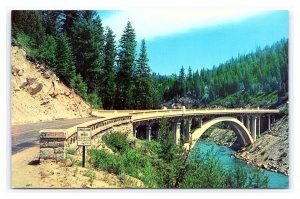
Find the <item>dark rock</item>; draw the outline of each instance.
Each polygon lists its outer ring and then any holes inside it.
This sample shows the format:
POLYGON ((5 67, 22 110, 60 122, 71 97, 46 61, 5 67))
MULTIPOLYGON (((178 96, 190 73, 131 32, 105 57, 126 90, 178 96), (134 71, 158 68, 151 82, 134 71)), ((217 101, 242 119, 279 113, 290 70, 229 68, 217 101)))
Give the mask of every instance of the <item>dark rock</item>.
POLYGON ((31 95, 35 95, 42 90, 43 86, 43 84, 42 83, 38 83, 35 87, 29 87, 28 90, 31 95))
POLYGON ((41 102, 40 105, 45 105, 49 103, 50 101, 49 100, 45 100, 41 102))
POLYGON ((50 72, 46 72, 42 73, 42 76, 46 79, 48 79, 52 76, 48 73, 50 72))
POLYGON ((24 89, 27 85, 28 83, 27 82, 23 82, 22 85, 19 86, 20 89, 24 89))
POLYGON ((26 78, 27 84, 28 85, 30 85, 34 83, 37 79, 35 78, 28 77, 26 78))

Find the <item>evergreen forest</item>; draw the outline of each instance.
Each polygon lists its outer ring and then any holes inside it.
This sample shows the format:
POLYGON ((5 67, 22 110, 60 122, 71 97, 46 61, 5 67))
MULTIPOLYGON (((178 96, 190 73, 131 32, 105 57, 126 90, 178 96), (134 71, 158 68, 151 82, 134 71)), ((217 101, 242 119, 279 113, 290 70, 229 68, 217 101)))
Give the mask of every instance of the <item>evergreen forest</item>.
POLYGON ((103 26, 100 16, 94 11, 77 11, 73 10, 61 11, 51 11, 12 11, 12 45, 18 45, 24 48, 29 60, 47 65, 62 81, 96 108, 111 109, 155 109, 175 103, 182 99, 190 99, 191 103, 181 100, 181 105, 185 105, 190 108, 217 106, 228 107, 271 106, 282 101, 288 100, 288 40, 284 38, 270 46, 258 47, 254 52, 230 58, 226 62, 207 70, 199 66, 197 70, 192 70, 190 66, 182 66, 178 74, 168 75, 161 75, 152 71, 148 60, 146 40, 137 41, 134 27, 128 21, 118 42, 112 29, 103 26))

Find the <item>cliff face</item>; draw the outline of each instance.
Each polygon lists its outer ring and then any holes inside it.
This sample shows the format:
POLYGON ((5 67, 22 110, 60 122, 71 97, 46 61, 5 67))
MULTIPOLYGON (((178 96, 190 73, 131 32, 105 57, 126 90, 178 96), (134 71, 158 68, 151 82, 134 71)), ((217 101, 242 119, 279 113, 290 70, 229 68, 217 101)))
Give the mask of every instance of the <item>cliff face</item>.
POLYGON ((88 117, 90 112, 90 108, 88 104, 71 89, 64 85, 50 69, 46 65, 31 62, 26 59, 26 52, 19 47, 13 46, 11 49, 11 120, 12 124, 25 123, 60 119, 88 117))

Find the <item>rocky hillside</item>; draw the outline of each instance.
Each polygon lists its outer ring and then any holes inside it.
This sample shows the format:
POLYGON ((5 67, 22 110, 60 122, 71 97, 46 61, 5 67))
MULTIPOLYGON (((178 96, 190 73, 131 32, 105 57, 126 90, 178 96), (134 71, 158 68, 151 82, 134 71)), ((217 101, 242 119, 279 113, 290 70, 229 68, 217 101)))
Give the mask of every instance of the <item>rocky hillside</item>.
POLYGON ((288 136, 289 132, 288 121, 288 116, 283 116, 280 120, 273 124, 271 130, 265 133, 252 145, 240 150, 236 155, 236 157, 244 160, 251 164, 264 168, 281 172, 288 175, 289 171, 289 147, 288 136))
POLYGON ((79 96, 72 90, 59 81, 58 77, 45 65, 31 62, 26 59, 26 52, 22 49, 14 45, 11 49, 11 120, 12 124, 16 124, 34 122, 61 119, 73 118, 88 117, 91 110, 89 105, 79 96))

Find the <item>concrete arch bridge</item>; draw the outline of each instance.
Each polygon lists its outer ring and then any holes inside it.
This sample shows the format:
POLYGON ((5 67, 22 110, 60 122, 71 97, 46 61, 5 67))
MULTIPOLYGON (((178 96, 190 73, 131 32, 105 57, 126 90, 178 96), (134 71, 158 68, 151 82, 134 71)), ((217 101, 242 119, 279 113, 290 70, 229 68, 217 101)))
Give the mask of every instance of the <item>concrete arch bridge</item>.
POLYGON ((218 123, 224 123, 229 126, 234 131, 241 146, 246 146, 252 144, 261 133, 262 132, 271 128, 271 123, 275 122, 276 116, 280 111, 276 109, 271 110, 269 109, 202 109, 184 110, 178 111, 180 110, 163 111, 153 112, 155 111, 143 112, 132 112, 133 132, 134 137, 138 137, 139 129, 141 125, 143 128, 146 140, 157 139, 158 133, 157 123, 159 123, 161 118, 167 118, 174 134, 174 142, 178 144, 182 135, 183 135, 187 146, 189 142, 192 148, 204 132, 212 126, 218 123))
MULTIPOLYGON (((77 127, 90 127, 92 130, 92 145, 95 145, 104 134, 108 132, 121 131, 132 135, 137 138, 149 140, 158 138, 158 128, 162 118, 166 118, 174 135, 174 141, 177 145, 183 136, 187 145, 194 146, 196 142, 206 130, 215 124, 222 122, 230 126, 237 136, 239 142, 242 146, 251 145, 262 132, 271 128, 271 123, 276 121, 276 116, 280 111, 277 109, 204 109, 186 109, 181 109, 142 110, 93 110, 92 115, 99 118, 67 129, 45 129, 40 131, 40 138, 41 154, 45 149, 49 155, 49 150, 60 151, 66 147, 77 146, 77 127)), ((58 158, 55 154, 48 159, 58 158)))

